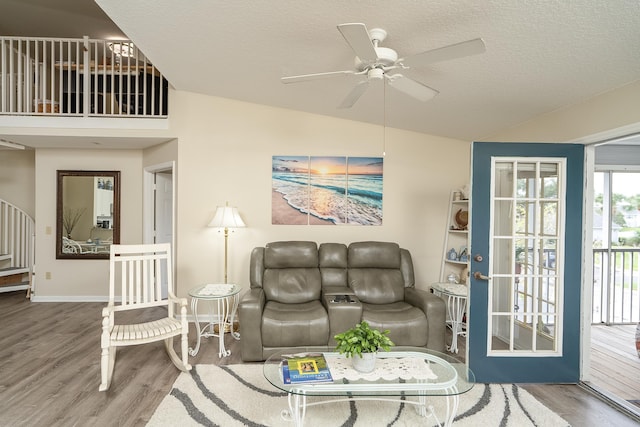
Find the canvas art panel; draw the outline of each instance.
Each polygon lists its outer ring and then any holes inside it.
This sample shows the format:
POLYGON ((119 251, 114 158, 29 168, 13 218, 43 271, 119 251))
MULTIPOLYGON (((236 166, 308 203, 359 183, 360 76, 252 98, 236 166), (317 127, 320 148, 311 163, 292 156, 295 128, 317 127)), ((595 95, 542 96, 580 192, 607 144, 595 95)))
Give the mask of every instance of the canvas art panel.
POLYGON ((272 156, 272 224, 287 225, 382 225, 383 170, 383 159, 379 157, 311 156, 272 156))

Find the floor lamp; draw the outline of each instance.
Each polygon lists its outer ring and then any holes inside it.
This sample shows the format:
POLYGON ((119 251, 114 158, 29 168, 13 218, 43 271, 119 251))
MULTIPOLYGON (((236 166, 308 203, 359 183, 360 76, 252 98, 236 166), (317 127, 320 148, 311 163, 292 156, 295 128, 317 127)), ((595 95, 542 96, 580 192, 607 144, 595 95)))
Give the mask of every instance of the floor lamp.
POLYGON ((228 201, 226 206, 218 206, 214 216, 208 225, 209 227, 213 227, 221 229, 224 229, 224 236, 225 240, 224 251, 224 284, 228 283, 228 244, 229 228, 238 228, 245 227, 245 224, 239 214, 237 208, 228 206, 228 201))

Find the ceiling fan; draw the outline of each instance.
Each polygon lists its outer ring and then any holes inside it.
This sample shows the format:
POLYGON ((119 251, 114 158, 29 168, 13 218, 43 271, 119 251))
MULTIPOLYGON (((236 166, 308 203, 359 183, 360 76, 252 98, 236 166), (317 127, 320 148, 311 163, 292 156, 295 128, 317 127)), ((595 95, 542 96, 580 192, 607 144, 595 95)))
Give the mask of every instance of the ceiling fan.
POLYGON ((366 79, 359 81, 339 106, 339 108, 349 108, 353 106, 368 88, 370 81, 386 79, 390 86, 416 99, 424 102, 438 95, 438 91, 399 73, 389 74, 392 70, 402 70, 425 66, 434 63, 482 53, 486 50, 483 40, 479 38, 427 51, 405 58, 398 58, 397 53, 393 49, 379 46, 386 38, 387 32, 379 27, 368 31, 364 23, 347 23, 336 26, 356 55, 355 62, 355 70, 336 71, 284 77, 280 79, 284 84, 349 75, 362 75, 366 79))

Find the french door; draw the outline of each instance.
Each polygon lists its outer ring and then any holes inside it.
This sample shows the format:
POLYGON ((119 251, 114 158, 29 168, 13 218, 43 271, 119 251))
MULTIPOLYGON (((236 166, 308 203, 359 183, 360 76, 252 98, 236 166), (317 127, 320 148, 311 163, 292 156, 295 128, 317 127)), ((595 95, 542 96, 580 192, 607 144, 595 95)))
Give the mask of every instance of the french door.
POLYGON ((469 366, 475 374, 478 382, 515 382, 578 383, 580 371, 580 321, 584 168, 584 146, 573 144, 508 143, 477 143, 472 144, 471 251, 471 273, 469 307, 469 366))

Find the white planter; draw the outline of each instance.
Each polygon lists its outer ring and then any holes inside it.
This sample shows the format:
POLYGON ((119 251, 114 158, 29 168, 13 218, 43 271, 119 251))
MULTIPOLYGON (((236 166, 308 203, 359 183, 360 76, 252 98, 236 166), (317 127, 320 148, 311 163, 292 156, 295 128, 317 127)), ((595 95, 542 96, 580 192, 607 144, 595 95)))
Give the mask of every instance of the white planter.
POLYGON ((377 353, 363 353, 361 358, 358 354, 352 356, 352 364, 354 369, 359 372, 366 373, 372 372, 375 368, 375 364, 377 356, 377 353))

